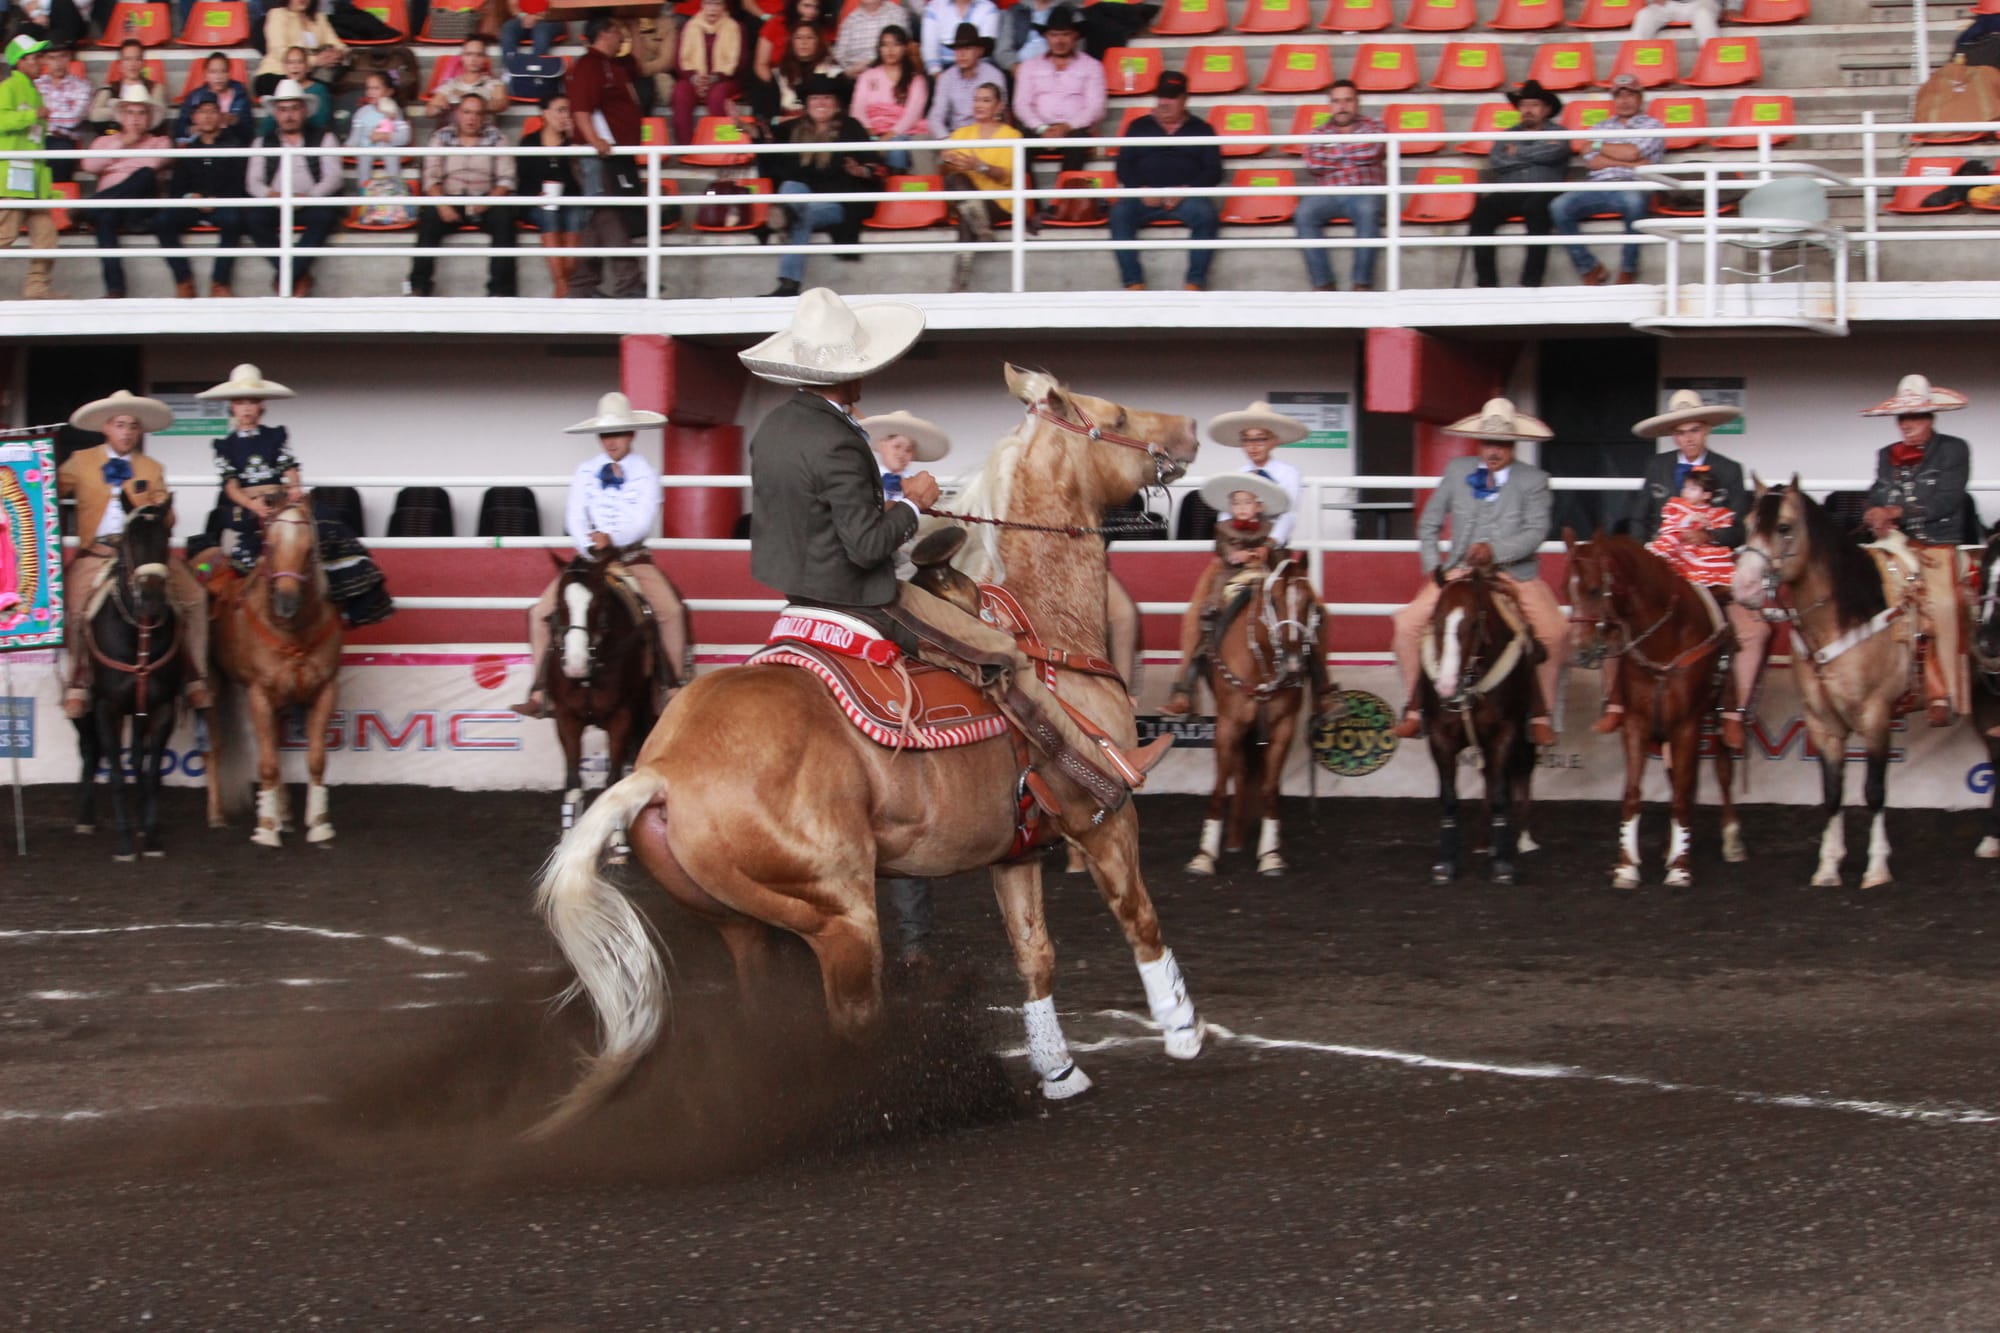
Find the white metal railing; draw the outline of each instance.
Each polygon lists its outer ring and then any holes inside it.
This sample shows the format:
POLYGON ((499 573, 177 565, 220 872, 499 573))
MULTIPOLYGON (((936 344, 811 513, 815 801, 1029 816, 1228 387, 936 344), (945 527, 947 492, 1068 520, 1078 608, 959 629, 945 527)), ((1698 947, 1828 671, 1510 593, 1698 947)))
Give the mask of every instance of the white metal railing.
MULTIPOLYGON (((877 191, 722 196, 671 193, 664 185, 669 160, 732 153, 758 159, 845 148, 868 153, 1001 147, 1014 158, 1014 185, 1005 192, 924 192, 926 200, 1003 199, 1014 218, 1023 217, 1031 201, 1077 196, 1077 192, 1032 187, 1032 156, 1059 146, 1111 149, 1134 141, 1091 135, 1059 141, 1042 139, 879 141, 850 145, 741 144, 618 149, 644 162, 642 195, 562 196, 563 206, 615 206, 646 214, 637 246, 567 248, 564 256, 643 260, 647 296, 661 297, 664 263, 782 255, 1002 253, 1010 259, 1009 291, 1026 291, 1029 260, 1079 252, 1189 250, 1187 238, 1116 240, 1050 228, 1032 236, 1021 226, 994 242, 898 239, 890 232, 856 245, 776 243, 757 247, 683 238, 690 229, 661 233, 671 211, 691 220, 691 211, 712 204, 878 203, 896 196, 877 191)), ((1426 250, 1603 243, 1603 230, 1568 236, 1410 234, 1403 212, 1413 199, 1448 194, 1559 194, 1596 186, 1651 194, 1669 187, 1657 180, 1504 184, 1478 182, 1471 166, 1463 183, 1423 184, 1404 180, 1405 144, 1448 136, 1440 130, 1340 136, 1385 144, 1385 184, 1376 186, 1294 184, 1173 188, 1173 196, 1215 199, 1372 195, 1384 198, 1382 236, 1222 236, 1201 245, 1212 251, 1382 250, 1387 291, 1404 288, 1403 260, 1426 250)), ((1878 172, 1884 151, 1899 158, 1910 134, 1991 129, 1986 123, 1878 123, 1872 113, 1857 122, 1619 130, 1619 139, 1755 138, 1757 147, 1727 164, 1743 177, 1706 191, 1708 218, 1718 215, 1721 190, 1744 188, 1784 171, 1774 141, 1784 138, 1858 139, 1861 171, 1851 177, 1823 171, 1835 193, 1860 198, 1862 215, 1844 234, 1865 249, 1867 280, 1877 280, 1881 245, 2000 239, 2000 227, 1887 226, 1881 215, 1882 190, 1943 179, 1878 172)), ((292 228, 300 209, 390 203, 425 206, 426 195, 398 199, 343 193, 320 197, 294 194, 290 161, 298 157, 350 156, 354 149, 341 146, 277 149, 276 193, 266 198, 204 199, 203 207, 277 210, 278 245, 235 247, 230 255, 276 260, 280 295, 291 292, 292 263, 303 257, 476 257, 480 251, 392 244, 307 247, 298 245, 292 228)), ((267 157, 269 149, 244 147, 158 150, 96 148, 8 154, 20 159, 267 157)), ((174 198, 82 200, 7 200, 9 209, 144 210, 194 207, 174 198)), ((523 149, 409 147, 395 149, 397 158, 521 155, 523 149)), ((1491 131, 1485 136, 1587 143, 1599 136, 1597 130, 1491 131)), ((488 204, 532 213, 544 205, 542 196, 454 196, 452 204, 488 204)), ((214 246, 185 246, 125 251, 122 258, 217 257, 214 246)), ((1159 196, 1160 187, 1088 189, 1092 198, 1115 200, 1159 196)), ((1254 136, 1266 147, 1322 141, 1328 137, 1274 132, 1254 136)), ((1241 146, 1245 136, 1176 137, 1176 145, 1241 146)), ((487 247, 487 255, 547 257, 539 246, 487 247)), ((533 148, 531 154, 590 158, 590 148, 533 148)), ((1624 233, 1619 242, 1651 247, 1669 243, 1662 237, 1624 233)), ((1996 175, 1952 178, 1952 185, 2000 184, 1996 175)), ((0 257, 18 260, 49 255, 15 246, 0 257)))

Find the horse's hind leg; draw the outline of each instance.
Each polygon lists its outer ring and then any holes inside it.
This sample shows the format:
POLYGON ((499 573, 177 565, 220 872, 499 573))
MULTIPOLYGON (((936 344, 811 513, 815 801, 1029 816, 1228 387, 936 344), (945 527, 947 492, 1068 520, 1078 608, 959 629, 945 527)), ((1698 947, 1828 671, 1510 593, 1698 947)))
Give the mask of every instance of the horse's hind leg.
POLYGON ((1687 887, 1691 885, 1691 824, 1698 789, 1700 762, 1700 715, 1692 712, 1675 729, 1670 744, 1669 776, 1671 787, 1670 836, 1664 884, 1670 887, 1687 887))
POLYGON ((1041 1095, 1050 1100, 1061 1100, 1080 1095, 1092 1086, 1090 1078, 1075 1065, 1056 1013, 1052 995, 1054 952, 1044 916, 1039 864, 1031 862, 994 867, 994 889, 1019 975, 1025 987, 1024 1019, 1030 1063, 1040 1079, 1041 1095))
POLYGON ((1722 818, 1722 848, 1724 861, 1733 864, 1746 862, 1749 858, 1733 790, 1733 772, 1735 759, 1728 747, 1721 744, 1718 736, 1716 745, 1715 772, 1721 794, 1722 818))
POLYGON ((74 831, 82 835, 94 834, 96 830, 96 773, 102 757, 95 716, 93 712, 76 721, 81 766, 74 831))
POLYGON ((328 808, 328 793, 324 781, 326 758, 326 739, 331 716, 338 699, 337 681, 329 679, 315 696, 310 706, 306 721, 308 748, 308 783, 306 795, 306 838, 309 843, 323 845, 331 842, 335 835, 328 808))
POLYGON ((1156 913, 1139 872, 1137 849, 1138 826, 1136 814, 1129 802, 1122 810, 1082 837, 1090 854, 1092 876, 1134 951, 1152 1018, 1162 1028, 1166 1053, 1177 1059, 1192 1059, 1200 1052, 1206 1033, 1172 952, 1163 945, 1156 913))
POLYGON ((812 900, 849 903, 845 910, 831 911, 803 935, 819 961, 829 1020, 836 1037, 858 1043, 870 1037, 878 1027, 882 1010, 881 989, 882 951, 871 880, 852 886, 821 882, 810 889, 812 900))
POLYGON ((1885 886, 1892 882, 1889 860, 1891 849, 1887 836, 1885 812, 1888 759, 1885 749, 1878 753, 1876 747, 1872 747, 1866 762, 1865 797, 1871 818, 1867 866, 1860 886, 1865 889, 1885 886))

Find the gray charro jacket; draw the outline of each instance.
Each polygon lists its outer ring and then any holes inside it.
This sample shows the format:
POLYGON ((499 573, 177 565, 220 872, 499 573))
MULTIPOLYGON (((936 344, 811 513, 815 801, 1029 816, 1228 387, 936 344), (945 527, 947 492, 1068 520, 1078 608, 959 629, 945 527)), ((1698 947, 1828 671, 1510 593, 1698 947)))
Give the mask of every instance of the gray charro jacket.
POLYGON ((1419 525, 1420 553, 1423 570, 1428 575, 1440 567, 1439 534, 1449 518, 1453 557, 1448 569, 1464 563, 1466 551, 1482 540, 1491 546, 1496 566, 1517 580, 1538 577, 1537 547, 1546 539, 1551 515, 1551 494, 1545 470, 1516 460, 1509 469, 1506 483, 1491 501, 1478 500, 1467 478, 1481 465, 1476 457, 1468 456, 1451 460, 1423 509, 1419 525))
POLYGON ((1890 459, 1890 446, 1878 451, 1876 479, 1868 494, 1869 506, 1900 505, 1904 511, 1899 526, 1912 541, 1935 544, 1959 544, 1979 536, 1964 532, 1963 518, 1970 464, 1969 446, 1963 439, 1935 432, 1917 465, 1899 468, 1890 459))

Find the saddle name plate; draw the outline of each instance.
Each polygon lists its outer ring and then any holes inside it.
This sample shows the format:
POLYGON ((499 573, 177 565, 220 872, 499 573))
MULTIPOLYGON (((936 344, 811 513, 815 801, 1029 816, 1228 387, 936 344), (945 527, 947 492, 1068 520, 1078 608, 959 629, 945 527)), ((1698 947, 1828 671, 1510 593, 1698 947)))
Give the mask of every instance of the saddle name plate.
MULTIPOLYGON (((783 665, 802 669, 818 677, 852 723, 874 742, 891 748, 942 749, 972 744, 1003 735, 1010 724, 985 694, 950 671, 905 659, 902 670, 804 640, 792 639, 773 643, 750 658, 747 665, 783 665), (905 728, 905 696, 909 699, 909 726, 905 728)), ((874 642, 893 649, 894 645, 878 639, 874 642)))
POLYGON ((884 667, 891 666, 902 656, 901 650, 872 627, 853 617, 834 611, 789 605, 782 610, 767 639, 767 645, 794 642, 807 644, 884 667))

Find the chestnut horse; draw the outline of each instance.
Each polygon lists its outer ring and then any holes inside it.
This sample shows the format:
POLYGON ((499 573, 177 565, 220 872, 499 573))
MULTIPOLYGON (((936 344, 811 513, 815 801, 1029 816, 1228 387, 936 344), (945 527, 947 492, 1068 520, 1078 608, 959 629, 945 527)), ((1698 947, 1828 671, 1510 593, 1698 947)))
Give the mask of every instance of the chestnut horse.
MULTIPOLYGON (((249 576, 226 576, 211 584, 214 620, 212 656, 222 675, 244 689, 258 747, 256 821, 252 842, 274 848, 291 825, 290 801, 280 773, 280 712, 290 706, 304 706, 308 777, 306 807, 307 841, 324 845, 333 839, 324 776, 328 724, 337 701, 342 632, 339 613, 330 599, 319 559, 316 524, 310 507, 304 501, 292 503, 264 522, 262 550, 249 576)), ((222 722, 232 710, 226 706, 213 709, 208 760, 209 825, 225 827, 225 777, 221 768, 230 756, 222 722)))
POLYGON ((1491 833, 1491 879, 1502 886, 1516 882, 1515 855, 1530 843, 1524 843, 1535 757, 1527 725, 1532 711, 1537 645, 1518 611, 1501 609, 1509 595, 1487 566, 1444 582, 1421 648, 1422 673, 1417 686, 1420 707, 1440 786, 1441 816, 1439 859, 1431 869, 1434 885, 1454 881, 1461 868, 1457 783, 1460 753, 1476 747, 1482 756, 1491 833))
MULTIPOLYGON (((950 749, 901 753, 868 740, 810 673, 777 664, 716 670, 693 681, 655 727, 632 774, 603 793, 553 853, 539 884, 538 905, 598 1017, 601 1051, 535 1134, 566 1126, 608 1097, 657 1038, 666 1012, 663 966, 642 916, 598 871, 602 850, 626 829, 639 860, 672 897, 719 929, 746 994, 764 984, 772 926, 800 935, 817 954, 831 1028, 839 1039, 862 1039, 880 1020, 882 958, 875 893, 877 875, 935 878, 989 866, 1024 993, 1029 1056, 1047 1099, 1072 1097, 1091 1085, 1072 1060, 1051 999, 1054 957, 1043 912, 1039 858, 1009 861, 1021 777, 1010 736, 950 749)), ((961 512, 995 521, 957 557, 965 573, 1004 584, 1036 620, 1044 642, 1074 654, 1105 654, 1106 564, 1098 527, 1106 507, 1182 473, 1198 447, 1193 421, 1071 392, 1045 373, 1008 366, 1007 385, 1028 411, 959 502, 961 512)), ((1135 807, 1096 819, 1093 803, 1052 765, 1038 765, 1062 807, 1061 830, 1086 850, 1092 874, 1132 948, 1169 1056, 1196 1056, 1205 1035, 1139 874, 1135 807)), ((1133 745, 1136 726, 1120 680, 1060 669, 1058 692, 1122 745, 1133 745)))
POLYGON ((602 728, 606 737, 609 782, 622 778, 641 738, 650 732, 657 716, 653 669, 659 640, 635 590, 625 594, 614 587, 611 551, 597 556, 581 556, 564 566, 551 622, 551 661, 542 676, 565 758, 565 792, 562 809, 562 828, 570 829, 583 805, 581 754, 584 731, 589 725, 602 728))
MULTIPOLYGON (((1639 827, 1642 783, 1648 743, 1664 743, 1673 799, 1665 885, 1682 888, 1692 884, 1689 855, 1693 809, 1698 797, 1702 729, 1720 703, 1726 660, 1735 640, 1718 605, 1665 562, 1629 537, 1602 534, 1581 542, 1565 527, 1573 636, 1579 659, 1591 664, 1612 656, 1623 659, 1614 702, 1622 705, 1626 777, 1620 821, 1619 860, 1612 877, 1613 888, 1634 888, 1640 883, 1639 827)), ((1733 759, 1727 747, 1716 744, 1714 762, 1723 805, 1723 856, 1732 864, 1748 860, 1731 790, 1733 759)))
POLYGON ((1260 580, 1252 583, 1245 603, 1221 630, 1208 656, 1208 678, 1216 703, 1213 743, 1217 776, 1202 829, 1200 849, 1186 868, 1191 875, 1213 875, 1223 847, 1226 812, 1229 851, 1242 850, 1253 810, 1262 815, 1257 851, 1259 873, 1281 875, 1287 867, 1279 847, 1278 805, 1284 765, 1309 688, 1307 654, 1318 651, 1319 603, 1301 561, 1285 556, 1260 580))
MULTIPOLYGON (((1979 571, 1973 630, 1970 640, 1972 660, 1972 715, 1994 771, 2000 774, 2000 532, 1987 537, 1979 571)), ((1981 859, 2000 858, 2000 782, 1994 782, 1986 822, 1986 831, 1974 854, 1981 859)))
POLYGON ((1864 889, 1892 882, 1884 814, 1890 730, 1899 702, 1914 682, 1913 615, 1900 601, 1891 602, 1886 585, 1900 588, 1905 580, 1888 552, 1859 545, 1815 502, 1798 488, 1796 475, 1789 485, 1769 489, 1759 480, 1743 547, 1739 551, 1732 589, 1739 602, 1754 609, 1782 604, 1791 624, 1794 670, 1803 700, 1809 737, 1819 756, 1826 818, 1813 887, 1839 887, 1845 850, 1843 791, 1848 737, 1858 737, 1866 757, 1865 799, 1872 818, 1864 889))

